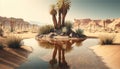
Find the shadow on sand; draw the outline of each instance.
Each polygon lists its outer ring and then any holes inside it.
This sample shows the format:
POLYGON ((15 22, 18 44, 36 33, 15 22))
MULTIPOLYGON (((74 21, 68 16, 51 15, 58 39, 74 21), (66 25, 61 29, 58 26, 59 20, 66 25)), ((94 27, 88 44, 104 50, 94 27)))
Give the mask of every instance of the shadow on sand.
POLYGON ((27 58, 30 53, 30 52, 27 51, 23 49, 16 49, 6 48, 2 49, 4 50, 0 50, 0 69, 14 69, 18 67, 23 63, 28 60, 27 59, 27 58))

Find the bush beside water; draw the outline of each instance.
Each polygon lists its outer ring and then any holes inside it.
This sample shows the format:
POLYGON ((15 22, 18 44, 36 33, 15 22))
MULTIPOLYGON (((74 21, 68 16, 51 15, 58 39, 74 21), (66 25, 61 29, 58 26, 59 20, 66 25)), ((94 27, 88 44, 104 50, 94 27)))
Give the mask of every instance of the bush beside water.
POLYGON ((106 35, 105 36, 101 36, 99 37, 100 41, 100 44, 103 45, 112 45, 113 44, 115 40, 115 36, 113 35, 106 35))
POLYGON ((38 32, 38 35, 45 34, 47 34, 51 32, 54 32, 54 27, 51 25, 44 25, 46 26, 41 26, 38 32))
POLYGON ((21 43, 22 39, 21 37, 13 36, 8 36, 10 37, 6 38, 6 42, 8 46, 8 47, 13 48, 20 48, 21 47, 21 43))
POLYGON ((82 38, 87 37, 83 34, 83 30, 79 29, 78 29, 75 31, 72 30, 73 25, 72 24, 70 21, 68 21, 64 24, 66 25, 64 26, 59 29, 55 29, 54 26, 50 25, 41 26, 39 30, 38 35, 39 37, 43 37, 44 34, 50 34, 52 32, 56 33, 57 35, 66 36, 75 37, 79 38, 84 37, 82 38))

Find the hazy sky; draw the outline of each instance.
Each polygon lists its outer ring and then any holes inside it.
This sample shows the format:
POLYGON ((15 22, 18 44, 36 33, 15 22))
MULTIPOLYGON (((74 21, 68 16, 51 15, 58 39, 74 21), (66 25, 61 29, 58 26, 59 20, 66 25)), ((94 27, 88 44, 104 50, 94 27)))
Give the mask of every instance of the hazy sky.
MULTIPOLYGON (((11 17, 22 18, 28 21, 37 21, 43 23, 52 23, 51 16, 49 13, 49 9, 51 4, 55 4, 57 0, 0 0, 0 16, 11 17)), ((72 1, 70 10, 69 11, 67 15, 67 20, 71 20, 72 22, 74 19, 75 18, 84 18, 101 19, 112 18, 116 18, 120 17, 120 0, 70 0, 72 1)))

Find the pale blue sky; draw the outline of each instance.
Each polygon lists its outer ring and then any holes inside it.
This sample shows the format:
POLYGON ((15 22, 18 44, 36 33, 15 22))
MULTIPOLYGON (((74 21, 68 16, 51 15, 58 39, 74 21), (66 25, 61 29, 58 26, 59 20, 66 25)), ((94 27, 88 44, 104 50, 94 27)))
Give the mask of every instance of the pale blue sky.
MULTIPOLYGON (((49 13, 49 9, 51 4, 55 4, 57 0, 0 0, 0 16, 11 17, 22 18, 28 21, 35 21, 43 23, 52 23, 52 21, 51 17, 49 13)), ((68 20, 73 21, 75 17, 76 18, 82 19, 84 18, 101 19, 113 18, 117 18, 120 17, 120 0, 71 0, 72 4, 71 2, 71 7, 67 15, 67 19, 65 20, 68 20)))

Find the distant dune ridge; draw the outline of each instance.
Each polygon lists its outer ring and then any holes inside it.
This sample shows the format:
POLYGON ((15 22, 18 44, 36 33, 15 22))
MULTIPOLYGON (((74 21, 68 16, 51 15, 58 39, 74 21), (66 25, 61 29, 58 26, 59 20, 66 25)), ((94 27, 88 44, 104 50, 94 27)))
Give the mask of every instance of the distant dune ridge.
POLYGON ((29 31, 34 29, 37 30, 34 28, 38 28, 38 25, 36 24, 30 24, 29 22, 25 21, 21 18, 17 18, 9 17, 11 18, 3 17, 0 16, 0 27, 2 27, 5 33, 6 32, 10 32, 11 30, 11 29, 16 32, 25 31, 29 31))
POLYGON ((99 31, 99 32, 103 31, 114 32, 112 31, 116 32, 120 32, 120 18, 112 19, 99 20, 95 20, 88 18, 86 19, 74 19, 74 27, 76 28, 80 28, 85 30, 94 31, 99 31))

